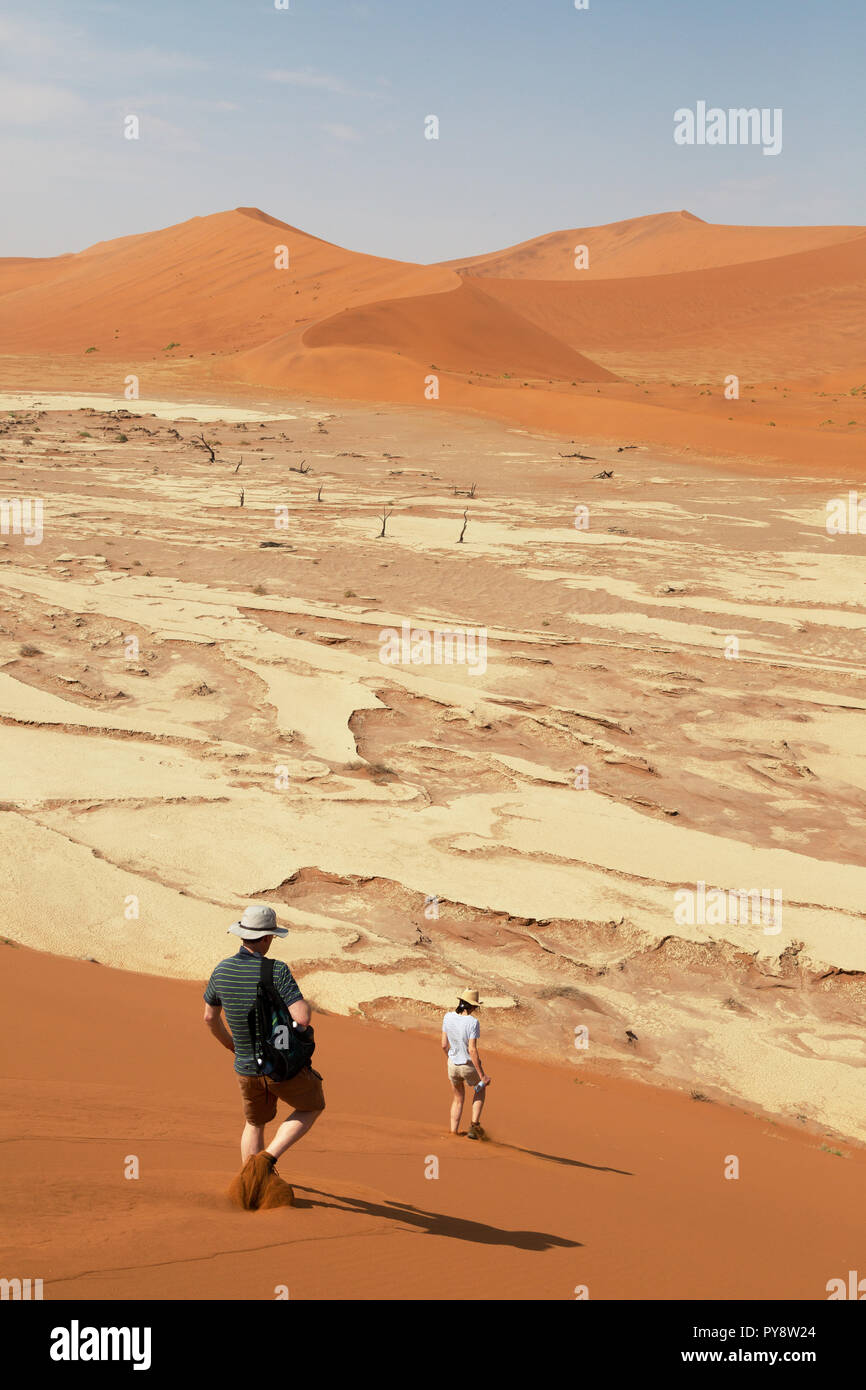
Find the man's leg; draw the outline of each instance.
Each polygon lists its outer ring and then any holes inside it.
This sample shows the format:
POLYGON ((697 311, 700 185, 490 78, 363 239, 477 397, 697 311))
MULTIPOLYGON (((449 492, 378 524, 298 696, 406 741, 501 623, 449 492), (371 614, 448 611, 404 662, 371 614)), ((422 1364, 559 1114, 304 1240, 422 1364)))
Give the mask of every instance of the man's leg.
POLYGON ((241 1152, 243 1161, 261 1151, 264 1146, 264 1126, 253 1124, 247 1121, 242 1133, 241 1146, 241 1152))
POLYGON ((463 1110, 465 1094, 464 1089, 464 1083, 461 1081, 451 1081, 453 1095, 450 1114, 450 1125, 451 1133, 458 1133, 463 1110))
POLYGON ((305 1111, 295 1110, 287 1119, 280 1124, 273 1138, 267 1147, 266 1152, 271 1154, 275 1161, 289 1148, 299 1141, 310 1129, 322 1112, 318 1110, 305 1111))

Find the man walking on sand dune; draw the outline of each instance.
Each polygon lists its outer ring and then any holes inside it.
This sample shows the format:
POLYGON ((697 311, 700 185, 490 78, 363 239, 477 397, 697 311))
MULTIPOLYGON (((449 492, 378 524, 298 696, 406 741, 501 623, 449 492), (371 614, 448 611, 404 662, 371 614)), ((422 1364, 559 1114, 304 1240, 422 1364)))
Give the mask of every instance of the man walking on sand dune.
MULTIPOLYGON (((289 931, 277 925, 275 911, 265 904, 248 905, 240 919, 227 929, 242 940, 239 952, 217 964, 206 986, 204 1020, 212 1035, 236 1057, 234 1067, 242 1095, 245 1123, 241 1140, 242 1169, 228 1193, 234 1202, 247 1209, 293 1205, 292 1189, 275 1171, 276 1160, 309 1131, 325 1107, 322 1078, 308 1063, 290 1080, 275 1081, 260 1072, 250 1031, 250 1012, 254 1010, 264 960, 275 936, 286 937, 289 931), (292 1112, 283 1120, 267 1148, 264 1143, 265 1126, 276 1116, 278 1100, 293 1106, 292 1112), (224 1008, 228 1030, 221 1016, 224 1008)), ((290 1023, 306 1039, 312 1040, 311 1011, 286 963, 277 960, 273 964, 273 988, 284 1006, 290 1023)))

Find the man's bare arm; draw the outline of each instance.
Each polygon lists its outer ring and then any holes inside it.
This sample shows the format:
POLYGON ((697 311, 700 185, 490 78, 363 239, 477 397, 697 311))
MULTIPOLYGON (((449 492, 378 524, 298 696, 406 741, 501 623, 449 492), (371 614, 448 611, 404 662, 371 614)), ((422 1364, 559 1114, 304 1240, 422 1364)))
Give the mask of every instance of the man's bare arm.
POLYGON ((234 1045, 231 1034, 224 1023, 221 1006, 205 1004, 204 1019, 205 1024, 217 1040, 228 1050, 234 1053, 234 1045))
POLYGON ((308 1002, 303 998, 288 1006, 289 1013, 292 1018, 301 1028, 305 1028, 310 1024, 312 1011, 308 1002))
POLYGON ((443 1051, 447 1054, 450 1049, 450 1044, 447 1035, 443 1029, 441 1036, 441 1044, 443 1051))

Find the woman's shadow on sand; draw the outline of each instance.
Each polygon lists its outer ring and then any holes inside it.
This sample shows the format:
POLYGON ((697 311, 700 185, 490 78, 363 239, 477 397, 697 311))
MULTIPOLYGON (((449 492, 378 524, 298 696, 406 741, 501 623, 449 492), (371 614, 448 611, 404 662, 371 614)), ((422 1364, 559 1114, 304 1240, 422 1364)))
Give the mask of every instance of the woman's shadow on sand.
POLYGON ((317 1206, 352 1212, 395 1221, 413 1226, 428 1234, 482 1244, 508 1246, 529 1251, 542 1251, 555 1247, 575 1248, 582 1246, 580 1242, 554 1235, 531 1231, 503 1230, 484 1223, 425 1210, 396 1201, 374 1202, 358 1197, 341 1196, 294 1184, 295 1206, 300 1208, 317 1206), (301 1192, 313 1194, 313 1198, 325 1198, 329 1200, 314 1200, 298 1196, 301 1192))
POLYGON ((493 1147, 552 1163, 591 1170, 597 1172, 612 1173, 623 1176, 634 1176, 630 1170, 622 1170, 614 1167, 598 1165, 563 1156, 549 1154, 539 1151, 524 1148, 498 1140, 489 1140, 493 1147))

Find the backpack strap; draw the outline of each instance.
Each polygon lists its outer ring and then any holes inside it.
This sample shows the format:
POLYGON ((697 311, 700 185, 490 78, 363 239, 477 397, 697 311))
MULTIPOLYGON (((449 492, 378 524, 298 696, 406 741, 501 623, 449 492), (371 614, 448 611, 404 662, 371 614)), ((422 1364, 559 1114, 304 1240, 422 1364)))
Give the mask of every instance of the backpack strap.
POLYGON ((256 997, 247 1017, 247 1022, 251 1047, 255 1057, 257 1050, 257 1042, 260 1036, 264 1039, 266 1028, 264 1010, 260 1008, 260 995, 263 991, 269 998, 274 992, 273 974, 274 968, 274 960, 262 956, 256 997))
POLYGON ((274 988, 274 960, 263 955, 261 962, 259 982, 264 988, 272 991, 274 988))
POLYGON ((260 970, 259 985, 260 991, 268 1000, 277 1013, 288 1015, 288 1010, 274 982, 275 960, 263 956, 260 970))

